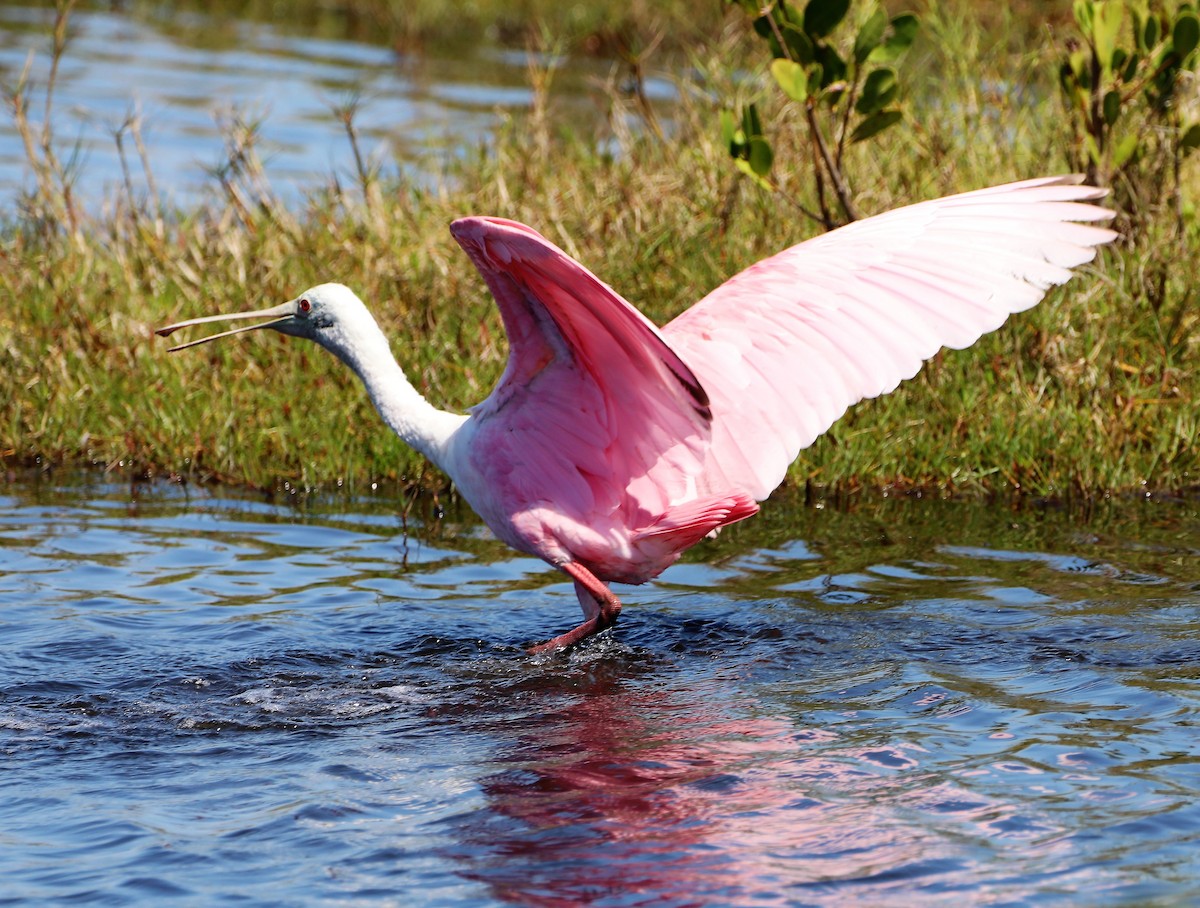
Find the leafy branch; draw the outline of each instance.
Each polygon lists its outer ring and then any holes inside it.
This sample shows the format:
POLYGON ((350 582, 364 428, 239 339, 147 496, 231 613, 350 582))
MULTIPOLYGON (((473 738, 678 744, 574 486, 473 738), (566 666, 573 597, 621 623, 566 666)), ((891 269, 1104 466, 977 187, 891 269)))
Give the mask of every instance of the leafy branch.
POLYGON ((1089 182, 1115 187, 1121 195, 1120 206, 1135 215, 1167 194, 1173 198, 1182 231, 1178 173, 1184 158, 1200 146, 1200 120, 1187 113, 1181 97, 1186 80, 1192 77, 1200 58, 1200 17, 1191 3, 1181 3, 1172 10, 1160 2, 1153 10, 1148 0, 1076 0, 1072 10, 1083 41, 1071 40, 1060 69, 1060 85, 1074 132, 1072 156, 1076 166, 1085 169, 1089 182))
MULTIPOLYGON (((855 32, 853 42, 836 40, 834 35, 849 13, 850 0, 809 0, 800 14, 785 0, 774 0, 765 6, 756 0, 727 0, 754 16, 754 32, 765 41, 773 59, 769 69, 776 84, 791 101, 802 106, 807 131, 817 205, 815 211, 791 200, 804 214, 831 230, 858 217, 845 165, 846 147, 868 140, 902 120, 899 77, 893 66, 911 46, 920 25, 915 15, 905 13, 889 18, 884 10, 875 6, 855 32)), ((755 104, 751 103, 738 112, 722 111, 721 119, 722 136, 738 169, 767 191, 780 191, 769 179, 775 156, 755 104)))

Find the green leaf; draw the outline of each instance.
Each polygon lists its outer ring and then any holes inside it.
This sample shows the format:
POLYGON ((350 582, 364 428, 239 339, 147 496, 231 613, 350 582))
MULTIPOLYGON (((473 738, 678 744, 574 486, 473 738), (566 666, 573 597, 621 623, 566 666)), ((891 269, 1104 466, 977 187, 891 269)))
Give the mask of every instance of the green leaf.
POLYGON ((1174 53, 1173 47, 1171 42, 1165 42, 1159 45, 1158 52, 1153 56, 1152 63, 1153 69, 1164 71, 1171 69, 1170 60, 1174 53))
POLYGON ((774 5, 777 21, 782 24, 790 24, 799 28, 803 28, 803 17, 794 10, 786 0, 774 0, 773 4, 760 2, 759 7, 774 5))
POLYGON ((819 64, 814 64, 808 71, 808 84, 809 94, 815 96, 821 93, 824 83, 824 68, 819 64))
POLYGON ((1098 166, 1101 164, 1101 156, 1099 148, 1094 137, 1090 134, 1084 134, 1084 145, 1089 158, 1092 163, 1098 166))
POLYGON ((770 172, 773 162, 773 153, 769 143, 760 135, 750 136, 748 160, 751 168, 755 174, 764 177, 770 172))
POLYGON ((789 60, 777 59, 772 62, 770 69, 772 75, 779 86, 792 100, 803 103, 808 99, 808 72, 799 64, 789 60))
POLYGON ((1180 148, 1185 154, 1190 152, 1200 146, 1200 123, 1193 123, 1182 131, 1179 141, 1180 148))
POLYGON ((857 65, 861 66, 881 42, 888 25, 888 17, 882 8, 877 8, 863 25, 856 36, 853 53, 854 60, 857 65))
POLYGON ((887 67, 881 67, 870 72, 864 81, 860 95, 855 105, 855 110, 862 115, 871 115, 881 110, 894 100, 899 88, 895 71, 887 67))
POLYGON ((1095 4, 1092 37, 1092 41, 1096 56, 1104 73, 1111 73, 1113 66, 1113 57, 1124 12, 1124 0, 1102 0, 1095 4))
POLYGON ((777 58, 786 57, 787 54, 776 36, 776 30, 768 16, 764 15, 756 19, 753 24, 754 31, 767 42, 773 57, 777 58))
MULTIPOLYGON (((816 61, 820 66, 819 84, 822 89, 838 81, 844 80, 847 75, 847 67, 846 63, 831 45, 822 45, 817 49, 816 61)), ((813 84, 810 79, 810 89, 813 84)))
POLYGON ((919 21, 914 14, 902 14, 891 19, 887 33, 882 43, 869 55, 869 59, 875 62, 886 63, 892 62, 898 59, 906 52, 913 42, 919 29, 919 21))
POLYGON ((756 137, 761 137, 763 134, 762 124, 757 109, 756 104, 752 103, 743 109, 742 128, 747 137, 747 140, 751 140, 756 137))
POLYGON ((849 9, 849 0, 809 0, 805 8, 804 17, 804 29, 810 37, 817 38, 826 36, 842 21, 849 9))
POLYGON ((1145 18, 1140 0, 1132 0, 1129 11, 1133 21, 1131 29, 1134 39, 1134 53, 1140 52, 1144 52, 1145 48, 1144 43, 1144 24, 1145 18))
POLYGON ((1159 20, 1154 16, 1148 16, 1145 23, 1143 35, 1143 53, 1154 48, 1158 41, 1159 35, 1159 20))
POLYGON ((748 161, 744 159, 736 159, 735 164, 740 171, 752 179, 758 185, 766 191, 771 192, 774 188, 771 183, 755 172, 748 161))
POLYGON ((789 23, 782 23, 780 30, 792 58, 798 62, 805 65, 812 63, 815 58, 815 52, 813 44, 809 37, 801 28, 789 23))
POLYGON ((1200 43, 1200 19, 1192 12, 1181 12, 1175 22, 1172 35, 1173 48, 1179 56, 1181 66, 1186 65, 1186 61, 1200 43))
POLYGON ((1112 158, 1112 163, 1115 168, 1119 168, 1127 162, 1133 155, 1138 147, 1138 139, 1137 135, 1132 133, 1122 138, 1113 149, 1112 158))
POLYGON ((1073 5, 1073 13, 1077 24, 1081 32, 1086 35, 1090 35, 1092 31, 1095 7, 1095 0, 1077 0, 1073 5))
POLYGON ((738 131, 735 115, 730 110, 721 110, 719 117, 722 141, 727 147, 732 155, 736 156, 736 148, 743 143, 736 139, 738 131))
POLYGON ((1124 71, 1121 76, 1123 81, 1127 83, 1132 83, 1136 78, 1142 59, 1141 54, 1135 53, 1130 55, 1128 61, 1126 62, 1124 71))
POLYGON ((1110 90, 1104 95, 1102 103, 1102 111, 1105 122, 1110 126, 1115 123, 1120 113, 1121 105, 1121 100, 1120 93, 1116 90, 1110 90))
POLYGON ((878 111, 860 122, 850 137, 851 143, 857 143, 868 139, 898 122, 903 118, 901 112, 895 109, 878 111))
POLYGON ((728 142, 730 153, 734 158, 736 167, 770 191, 771 185, 763 179, 770 170, 773 162, 773 155, 770 145, 762 134, 762 124, 755 104, 749 104, 742 111, 740 127, 733 113, 726 111, 721 111, 721 125, 723 138, 728 142))

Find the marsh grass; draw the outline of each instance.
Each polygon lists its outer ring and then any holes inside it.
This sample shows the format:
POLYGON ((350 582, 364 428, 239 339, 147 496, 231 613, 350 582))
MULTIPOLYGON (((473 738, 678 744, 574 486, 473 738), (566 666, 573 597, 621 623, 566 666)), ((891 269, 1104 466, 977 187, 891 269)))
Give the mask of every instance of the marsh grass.
MULTIPOLYGON (((228 121, 228 160, 213 172, 213 202, 190 210, 164 211, 153 188, 152 156, 145 154, 136 116, 118 131, 130 176, 103 216, 70 215, 70 179, 40 179, 55 139, 27 133, 38 186, 0 237, 0 375, 0 456, 7 465, 88 465, 134 477, 166 476, 284 489, 385 486, 442 488, 443 479, 385 430, 350 373, 316 346, 263 333, 170 356, 152 328, 189 316, 272 305, 315 283, 335 279, 353 286, 372 307, 415 385, 441 406, 459 410, 486 396, 507 355, 502 327, 486 287, 445 230, 451 219, 469 213, 498 214, 534 225, 661 324, 739 269, 811 233, 786 204, 739 179, 719 141, 718 107, 763 85, 736 32, 690 46, 691 65, 666 129, 628 130, 626 113, 638 114, 637 96, 597 87, 613 116, 609 144, 561 132, 554 125, 553 79, 532 69, 531 82, 544 88, 530 116, 509 121, 491 143, 452 161, 427 162, 439 175, 432 185, 386 184, 364 163, 350 181, 331 179, 290 210, 275 196, 258 163, 254 122, 235 116, 228 121)), ((1192 285, 1198 223, 1166 214, 1149 217, 1143 232, 1106 251, 1063 290, 966 351, 944 351, 894 394, 856 406, 793 466, 793 482, 843 494, 888 487, 989 494, 1092 495, 1108 491, 1186 489, 1198 481, 1197 309, 1192 285)), ((1021 52, 965 14, 928 12, 923 17, 929 35, 912 65, 914 118, 880 143, 852 151, 858 207, 868 214, 919 199, 1066 169, 1065 130, 1050 80, 1057 50, 1049 41, 1021 52)), ((782 150, 799 139, 798 124, 764 91, 761 99, 782 150)), ((809 181, 783 153, 776 176, 785 191, 802 198, 809 181)), ((348 142, 357 142, 352 102, 342 110, 348 142)), ((1198 183, 1194 161, 1184 173, 1186 197, 1198 183)), ((10 111, 21 104, 21 85, 10 89, 10 111)))

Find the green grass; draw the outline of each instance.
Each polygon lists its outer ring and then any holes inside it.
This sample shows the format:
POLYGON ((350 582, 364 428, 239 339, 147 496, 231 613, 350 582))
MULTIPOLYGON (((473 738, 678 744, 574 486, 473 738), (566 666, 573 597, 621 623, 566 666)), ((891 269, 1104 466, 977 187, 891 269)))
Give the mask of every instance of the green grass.
MULTIPOLYGON (((70 223, 63 200, 48 188, 0 233, 0 457, 8 466, 85 464, 131 476, 174 476, 274 488, 366 488, 371 482, 440 488, 445 481, 385 430, 350 373, 315 345, 263 333, 170 356, 152 328, 185 317, 276 304, 312 284, 335 279, 351 285, 372 306, 415 385, 440 405, 459 410, 486 396, 507 354, 499 319, 482 281, 446 231, 449 220, 467 213, 493 213, 530 223, 662 323, 730 274, 813 233, 789 205, 738 178, 718 140, 717 103, 701 92, 682 92, 671 139, 622 135, 618 157, 555 129, 552 94, 541 113, 511 124, 489 148, 447 165, 436 188, 368 184, 364 193, 315 190, 302 211, 248 202, 252 171, 226 189, 223 204, 162 217, 127 200, 104 220, 70 223)), ((794 481, 839 491, 896 486, 971 493, 1055 495, 1192 488, 1198 476, 1200 342, 1191 268, 1200 229, 1190 213, 1179 237, 1176 217, 1165 210, 1148 212, 1137 235, 1104 253, 1062 290, 967 351, 946 351, 891 396, 858 405, 795 463, 794 481)), ((1052 86, 1056 48, 1036 44, 1016 53, 968 16, 926 15, 928 39, 910 65, 912 120, 852 153, 858 207, 868 214, 916 200, 1068 168, 1061 110, 1052 86)), ((763 61, 738 57, 744 42, 728 37, 691 45, 709 93, 727 103, 751 91, 732 74, 763 61)), ((762 103, 778 149, 800 146, 798 119, 767 92, 762 103)), ((802 158, 779 154, 776 176, 789 193, 806 200, 809 192, 802 158)), ((1182 173, 1189 193, 1199 182, 1194 160, 1182 173)))

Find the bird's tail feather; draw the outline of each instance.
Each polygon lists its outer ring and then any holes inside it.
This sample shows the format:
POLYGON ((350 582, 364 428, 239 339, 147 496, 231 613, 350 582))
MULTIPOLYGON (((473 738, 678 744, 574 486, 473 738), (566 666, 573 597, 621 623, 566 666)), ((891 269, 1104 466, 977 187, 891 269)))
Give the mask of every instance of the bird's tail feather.
POLYGON ((721 496, 696 500, 669 508, 657 521, 637 532, 638 548, 661 547, 665 550, 682 551, 721 527, 752 516, 760 510, 758 504, 749 496, 739 492, 721 496))

